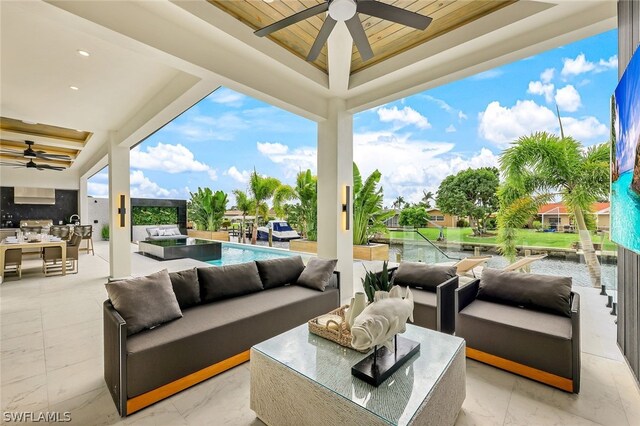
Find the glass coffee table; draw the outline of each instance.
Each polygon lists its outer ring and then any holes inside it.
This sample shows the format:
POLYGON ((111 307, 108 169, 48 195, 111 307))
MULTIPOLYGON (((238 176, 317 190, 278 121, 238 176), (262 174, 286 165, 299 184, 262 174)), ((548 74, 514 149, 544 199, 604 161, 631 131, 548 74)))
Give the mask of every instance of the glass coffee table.
POLYGON ((411 359, 377 388, 352 376, 350 367, 368 355, 344 347, 310 333, 306 324, 254 346, 251 350, 251 409, 268 425, 432 425, 453 425, 465 398, 465 343, 463 339, 408 324, 403 337, 420 342, 420 352, 411 359))

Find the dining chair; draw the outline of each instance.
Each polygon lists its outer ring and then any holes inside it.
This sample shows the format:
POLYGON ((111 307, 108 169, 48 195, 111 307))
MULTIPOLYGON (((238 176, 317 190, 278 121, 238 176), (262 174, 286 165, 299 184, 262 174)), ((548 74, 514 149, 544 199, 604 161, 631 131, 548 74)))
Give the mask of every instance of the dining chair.
MULTIPOLYGON (((62 270, 62 254, 61 247, 45 247, 43 250, 43 271, 45 276, 49 276, 62 270)), ((73 233, 69 241, 67 242, 66 249, 67 273, 74 274, 78 273, 79 267, 79 254, 80 244, 83 238, 78 233, 73 233)))
POLYGON ((54 225, 49 228, 49 234, 53 236, 58 237, 64 240, 69 240, 71 234, 70 233, 70 229, 68 225, 54 225))
POLYGON ((8 272, 15 272, 20 280, 21 278, 22 250, 22 249, 17 248, 13 249, 8 249, 5 251, 4 268, 4 272, 2 277, 4 280, 4 275, 8 272))

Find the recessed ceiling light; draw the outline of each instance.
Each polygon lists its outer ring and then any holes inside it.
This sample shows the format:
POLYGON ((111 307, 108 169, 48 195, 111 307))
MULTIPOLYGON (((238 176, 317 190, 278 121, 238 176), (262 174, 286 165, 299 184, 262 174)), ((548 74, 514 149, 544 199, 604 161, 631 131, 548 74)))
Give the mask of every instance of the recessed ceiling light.
POLYGON ((267 3, 271 3, 275 0, 262 0, 267 3))
POLYGON ((69 86, 70 89, 76 91, 80 90, 79 89, 78 87, 74 86, 69 86))
POLYGON ((77 53, 82 56, 86 57, 90 56, 90 53, 87 51, 79 49, 78 51, 77 49, 77 53))

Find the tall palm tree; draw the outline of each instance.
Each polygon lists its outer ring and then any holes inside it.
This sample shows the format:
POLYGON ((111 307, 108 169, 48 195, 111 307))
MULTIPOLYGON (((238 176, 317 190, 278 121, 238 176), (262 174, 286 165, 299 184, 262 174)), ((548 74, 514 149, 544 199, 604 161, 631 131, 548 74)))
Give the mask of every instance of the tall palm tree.
POLYGON ((508 254, 514 254, 515 235, 512 231, 523 216, 518 213, 525 210, 534 211, 533 206, 558 195, 573 214, 575 218, 585 259, 593 285, 600 288, 601 269, 593 245, 585 216, 590 213, 591 205, 599 199, 608 197, 609 185, 609 148, 607 144, 595 145, 585 149, 579 142, 570 137, 561 137, 544 132, 519 138, 510 148, 504 151, 500 159, 501 170, 505 181, 500 191, 502 205, 500 217, 501 231, 501 241, 508 254))
POLYGON ((281 186, 281 182, 277 179, 272 177, 260 176, 255 169, 250 176, 249 189, 255 203, 255 215, 253 225, 251 244, 256 244, 257 239, 258 217, 266 211, 268 211, 267 201, 273 197, 277 188, 281 186))
POLYGON ((430 201, 434 201, 435 199, 433 192, 423 190, 423 197, 421 198, 421 202, 428 210, 431 206, 430 201))
POLYGON ((255 210, 254 204, 255 204, 254 200, 249 197, 245 191, 239 190, 237 189, 232 191, 236 199, 236 208, 241 211, 242 215, 241 229, 242 239, 242 243, 246 243, 246 228, 245 230, 246 215, 251 212, 255 210))
POLYGON ((296 177, 296 184, 294 188, 288 185, 282 185, 275 191, 274 198, 274 209, 278 215, 284 215, 284 202, 297 200, 301 203, 296 206, 300 227, 305 237, 314 242, 317 238, 317 177, 309 170, 299 172, 296 177))
POLYGON ((404 197, 403 198, 400 194, 395 200, 392 205, 392 207, 399 209, 402 209, 402 207, 405 203, 406 204, 404 197))

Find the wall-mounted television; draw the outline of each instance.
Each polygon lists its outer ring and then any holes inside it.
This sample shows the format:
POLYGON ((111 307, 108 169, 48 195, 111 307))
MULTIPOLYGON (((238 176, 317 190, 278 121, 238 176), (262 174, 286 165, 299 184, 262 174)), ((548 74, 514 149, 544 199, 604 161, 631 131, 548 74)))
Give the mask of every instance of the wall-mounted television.
POLYGON ((615 134, 612 149, 611 178, 611 237, 615 242, 640 254, 640 49, 638 49, 631 60, 615 91, 615 113, 613 123, 615 134))

